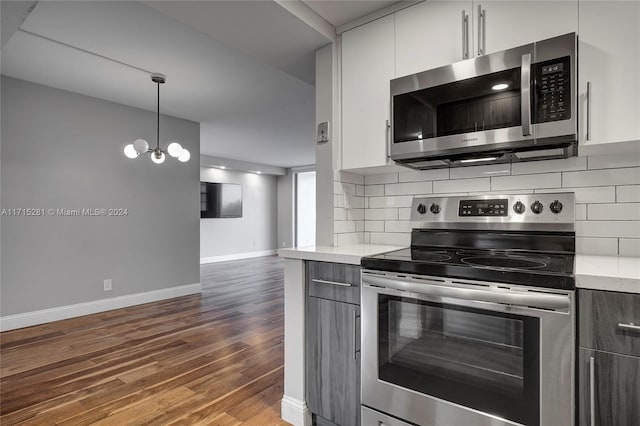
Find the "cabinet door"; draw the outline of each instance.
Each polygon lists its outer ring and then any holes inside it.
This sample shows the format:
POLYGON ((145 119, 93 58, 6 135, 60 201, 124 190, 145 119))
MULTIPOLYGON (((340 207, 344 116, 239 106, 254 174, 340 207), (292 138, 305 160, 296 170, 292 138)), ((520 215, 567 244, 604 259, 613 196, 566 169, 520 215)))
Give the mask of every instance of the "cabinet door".
POLYGON ((356 426, 360 424, 360 375, 359 332, 360 308, 354 305, 312 297, 308 297, 306 319, 306 401, 311 412, 341 426, 356 426))
POLYGON ((390 15, 349 31, 342 33, 342 169, 350 169, 366 167, 383 166, 387 164, 387 141, 388 135, 387 122, 390 118, 390 81, 395 75, 394 44, 394 16, 390 15))
POLYGON ((441 1, 426 1, 400 11, 396 13, 396 73, 397 77, 416 73, 463 60, 464 43, 463 36, 463 11, 468 18, 468 31, 469 57, 473 56, 472 1, 441 1))
POLYGON ((580 426, 637 426, 640 418, 640 358, 603 352, 580 348, 578 355, 578 381, 578 417, 580 426), (591 374, 591 363, 593 363, 593 374, 591 374))
POLYGON ((640 140, 640 1, 582 1, 580 5, 579 20, 579 71, 580 143, 593 144, 634 140, 640 140), (587 83, 590 87, 587 97, 587 83))
POLYGON ((537 0, 521 1, 483 0, 474 2, 474 15, 475 45, 473 49, 475 55, 479 56, 479 48, 484 48, 484 54, 491 53, 565 34, 578 31, 578 0, 569 0, 543 1, 537 0), (479 24, 479 8, 484 11, 484 29, 479 24))

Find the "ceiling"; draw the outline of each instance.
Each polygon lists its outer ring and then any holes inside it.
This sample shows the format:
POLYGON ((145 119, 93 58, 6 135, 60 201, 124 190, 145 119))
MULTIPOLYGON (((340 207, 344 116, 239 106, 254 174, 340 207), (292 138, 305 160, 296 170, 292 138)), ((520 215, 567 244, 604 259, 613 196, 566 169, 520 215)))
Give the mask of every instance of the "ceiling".
POLYGON ((335 1, 329 0, 302 0, 319 15, 335 27, 339 27, 354 20, 384 8, 392 4, 400 2, 397 0, 339 0, 335 1))
MULTIPOLYGON (((22 26, 7 39, 3 31, 1 58, 1 70, 4 75, 152 111, 156 109, 155 87, 146 73, 106 59, 110 58, 149 71, 167 74, 167 83, 161 87, 161 112, 201 123, 201 153, 282 167, 292 167, 315 163, 315 56, 314 51, 327 44, 328 40, 275 2, 270 0, 254 1, 41 1, 25 19, 24 6, 19 13, 4 13, 12 2, 2 1, 3 30, 6 23, 5 17, 12 17, 11 27, 22 26), (64 44, 87 51, 79 51, 64 44)), ((333 25, 339 25, 395 2, 367 1, 306 1, 308 5, 333 25)))

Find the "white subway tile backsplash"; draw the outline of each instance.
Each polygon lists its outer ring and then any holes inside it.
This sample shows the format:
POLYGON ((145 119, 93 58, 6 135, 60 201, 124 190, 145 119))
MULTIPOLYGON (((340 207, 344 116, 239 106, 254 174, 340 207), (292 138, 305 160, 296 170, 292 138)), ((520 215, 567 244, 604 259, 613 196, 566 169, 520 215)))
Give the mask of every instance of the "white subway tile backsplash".
POLYGON ((446 168, 444 169, 437 169, 421 171, 413 171, 403 172, 399 173, 399 182, 412 182, 427 181, 442 180, 446 180, 450 178, 450 170, 446 168))
POLYGON ((385 184, 385 195, 389 196, 398 195, 430 194, 433 192, 433 186, 432 182, 413 182, 409 183, 385 184))
POLYGON ((385 228, 385 223, 384 221, 372 220, 365 220, 365 231, 370 232, 384 232, 385 228))
POLYGON ((476 178, 474 179, 463 179, 455 180, 437 181, 433 182, 433 193, 437 194, 462 192, 466 193, 472 191, 490 191, 490 178, 476 178))
POLYGON ((588 158, 588 169, 606 169, 617 168, 636 167, 640 166, 640 152, 636 153, 631 153, 612 155, 593 156, 588 158))
POLYGON ((396 196, 374 197, 369 197, 369 208, 399 207, 409 207, 412 205, 413 195, 405 195, 403 196, 396 196))
POLYGON ((620 203, 620 202, 624 203, 629 202, 640 202, 640 185, 628 185, 624 186, 620 186, 616 187, 616 201, 620 203))
POLYGON ((560 187, 562 182, 561 175, 560 173, 549 173, 545 174, 522 175, 514 176, 491 177, 491 190, 495 191, 506 190, 526 189, 547 188, 553 188, 560 187))
POLYGON ((640 221, 591 221, 580 221, 576 222, 576 237, 602 237, 635 238, 640 238, 640 221))
POLYGON ((594 204, 588 205, 588 209, 587 220, 633 220, 640 221, 640 203, 620 203, 618 204, 594 204))
POLYGON ((351 233, 356 232, 356 225, 355 221, 345 220, 347 221, 334 221, 334 233, 351 233))
POLYGON ((354 209, 349 209, 347 213, 347 219, 350 220, 364 220, 364 215, 365 209, 363 208, 356 208, 354 209))
POLYGON ((507 164, 499 164, 478 166, 474 166, 454 168, 450 170, 450 179, 458 179, 478 177, 489 177, 494 176, 509 175, 511 170, 511 166, 508 162, 507 164))
POLYGON ((615 256, 618 254, 618 238, 592 238, 576 237, 576 252, 578 253, 592 255, 615 256))
POLYGON ((366 175, 365 178, 365 185, 385 184, 388 183, 398 183, 398 173, 390 173, 386 174, 366 175))
POLYGON ((383 244, 403 246, 409 246, 411 233, 378 233, 372 232, 370 235, 370 242, 373 244, 383 244))
POLYGON ((398 208, 369 208, 365 210, 365 220, 398 220, 398 208))
POLYGON ((334 206, 334 221, 339 220, 347 220, 347 209, 341 208, 335 208, 334 206))
POLYGON ((587 170, 587 157, 572 157, 567 159, 562 159, 539 161, 517 163, 513 163, 511 167, 511 175, 531 174, 555 172, 587 170))
POLYGON ((581 187, 600 186, 619 185, 640 184, 640 167, 635 168, 610 169, 596 170, 592 170, 576 172, 567 172, 563 173, 563 178, 562 187, 581 187))
POLYGON ((399 208, 398 211, 398 219, 401 220, 410 220, 411 216, 412 208, 399 208))
POLYGON ((608 203, 615 202, 616 193, 614 185, 609 187, 599 187, 577 188, 562 188, 540 189, 536 189, 534 193, 545 193, 568 192, 574 192, 576 203, 608 203))
POLYGON ((385 227, 384 231, 387 232, 411 232, 411 223, 408 221, 385 221, 385 227))
POLYGON ((640 257, 640 239, 621 238, 619 241, 619 255, 621 256, 636 257, 640 257))
POLYGON ((364 233, 353 232, 355 233, 336 234, 338 238, 337 239, 337 244, 338 246, 342 245, 357 244, 364 242, 364 233))
POLYGON ((380 184, 382 185, 366 185, 365 188, 365 196, 384 196, 385 186, 385 185, 380 184))
POLYGON ((576 252, 585 254, 602 255, 640 256, 640 152, 636 155, 609 155, 520 163, 508 165, 491 165, 421 171, 411 171, 362 176, 347 172, 336 172, 334 187, 334 243, 341 245, 363 242, 408 246, 410 242, 412 200, 414 196, 448 196, 493 193, 534 193, 574 192, 576 197, 576 252))

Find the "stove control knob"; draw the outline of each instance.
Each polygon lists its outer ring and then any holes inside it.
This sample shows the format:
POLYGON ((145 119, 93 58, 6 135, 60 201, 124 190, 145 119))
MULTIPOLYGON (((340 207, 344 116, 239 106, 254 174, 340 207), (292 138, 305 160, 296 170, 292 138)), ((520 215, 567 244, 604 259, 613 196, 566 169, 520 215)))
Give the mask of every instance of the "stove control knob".
POLYGON ((417 208, 417 211, 421 214, 425 214, 426 212, 426 206, 423 204, 419 204, 417 208))
POLYGON ((531 209, 534 214, 541 214, 544 208, 543 204, 538 201, 536 201, 531 205, 531 209))
POLYGON ((550 205, 550 209, 554 214, 558 214, 562 211, 563 207, 563 205, 560 201, 556 200, 554 200, 550 205))
POLYGON ((431 213, 436 214, 438 214, 441 210, 440 206, 439 205, 434 203, 434 204, 431 205, 430 208, 431 213))
POLYGON ((517 214, 521 214, 525 212, 526 207, 525 206, 521 201, 518 201, 514 204, 513 209, 517 214))

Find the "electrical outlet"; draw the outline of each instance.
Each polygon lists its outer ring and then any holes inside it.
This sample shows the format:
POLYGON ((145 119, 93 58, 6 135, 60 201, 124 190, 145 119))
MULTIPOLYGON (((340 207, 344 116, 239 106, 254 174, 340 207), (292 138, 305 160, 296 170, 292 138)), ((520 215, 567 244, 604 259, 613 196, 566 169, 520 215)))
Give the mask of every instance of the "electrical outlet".
POLYGON ((112 289, 112 279, 105 279, 104 282, 104 291, 111 291, 112 289))

